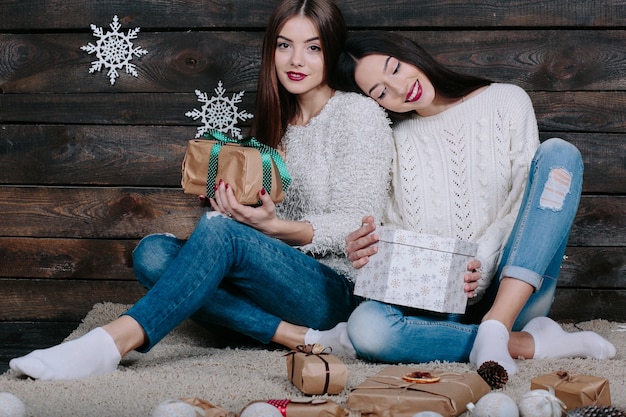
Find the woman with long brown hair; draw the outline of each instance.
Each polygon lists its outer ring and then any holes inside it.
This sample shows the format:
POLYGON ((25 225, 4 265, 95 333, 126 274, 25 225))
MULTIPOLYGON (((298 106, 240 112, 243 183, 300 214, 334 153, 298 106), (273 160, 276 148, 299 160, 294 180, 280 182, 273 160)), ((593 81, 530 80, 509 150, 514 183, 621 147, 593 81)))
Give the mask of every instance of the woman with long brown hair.
POLYGON ((98 375, 114 371, 125 354, 133 350, 146 352, 183 321, 191 318, 202 324, 223 326, 265 343, 275 342, 292 349, 303 344, 319 343, 332 348, 333 353, 353 355, 354 351, 347 337, 345 322, 358 303, 353 293, 352 270, 344 252, 345 237, 366 213, 382 214, 388 195, 393 144, 387 115, 375 102, 358 94, 335 91, 328 83, 330 73, 346 36, 346 27, 339 9, 329 0, 283 0, 271 17, 264 41, 259 81, 258 98, 253 133, 260 141, 285 151, 292 182, 284 201, 275 206, 264 189, 259 190, 260 207, 243 206, 237 202, 228 183, 220 182, 210 203, 213 210, 202 217, 187 241, 168 234, 149 235, 142 240, 132 255, 137 279, 149 290, 137 303, 116 320, 95 329, 78 339, 11 360, 10 367, 15 373, 41 379, 72 379, 98 375), (369 169, 360 170, 364 160, 369 169))

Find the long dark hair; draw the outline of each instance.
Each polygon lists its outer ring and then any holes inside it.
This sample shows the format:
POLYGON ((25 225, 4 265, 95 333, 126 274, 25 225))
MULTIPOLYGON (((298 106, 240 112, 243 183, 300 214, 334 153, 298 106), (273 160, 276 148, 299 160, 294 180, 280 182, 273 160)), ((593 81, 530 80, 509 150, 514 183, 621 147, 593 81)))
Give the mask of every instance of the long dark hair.
POLYGON ((369 55, 378 54, 394 57, 400 61, 413 65, 422 71, 430 80, 437 94, 449 98, 461 98, 480 87, 491 84, 492 80, 465 74, 459 73, 448 68, 438 62, 418 44, 404 36, 397 33, 385 31, 366 31, 351 34, 348 39, 336 65, 332 80, 338 89, 363 93, 358 86, 355 80, 355 69, 359 60, 369 55))
POLYGON ((271 15, 264 37, 257 92, 255 115, 251 129, 251 133, 260 141, 274 148, 278 147, 290 121, 298 114, 299 110, 295 96, 287 91, 279 82, 277 78, 275 64, 275 54, 277 39, 280 31, 287 20, 296 16, 302 16, 310 19, 317 30, 319 34, 324 60, 325 71, 324 82, 330 82, 333 70, 347 37, 347 30, 344 18, 339 8, 330 0, 283 0, 271 15))

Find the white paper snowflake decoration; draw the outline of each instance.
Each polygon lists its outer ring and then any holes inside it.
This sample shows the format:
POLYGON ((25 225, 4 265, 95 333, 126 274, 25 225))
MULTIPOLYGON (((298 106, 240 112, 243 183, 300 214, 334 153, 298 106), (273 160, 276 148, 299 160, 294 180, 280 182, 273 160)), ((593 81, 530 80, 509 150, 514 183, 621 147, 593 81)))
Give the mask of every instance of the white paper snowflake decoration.
POLYGON ((112 30, 104 33, 102 28, 91 23, 91 27, 94 36, 98 38, 95 45, 91 43, 80 48, 90 54, 95 53, 98 60, 93 61, 88 73, 93 73, 101 70, 103 66, 109 69, 107 76, 109 76, 111 85, 114 85, 117 77, 119 77, 117 70, 124 68, 126 73, 138 77, 135 65, 130 62, 134 57, 139 57, 148 53, 148 51, 134 46, 131 40, 136 39, 140 28, 130 29, 126 35, 118 30, 122 27, 116 14, 110 26, 112 30))
POLYGON ((185 115, 195 120, 202 119, 203 126, 197 128, 196 139, 211 130, 216 130, 226 134, 230 133, 233 138, 242 139, 241 128, 236 127, 237 121, 244 121, 255 117, 244 110, 240 111, 236 105, 242 101, 244 91, 234 94, 230 99, 224 96, 225 91, 220 80, 215 91, 216 95, 209 98, 207 94, 199 90, 195 90, 199 102, 204 103, 200 110, 196 109, 185 113, 185 115))

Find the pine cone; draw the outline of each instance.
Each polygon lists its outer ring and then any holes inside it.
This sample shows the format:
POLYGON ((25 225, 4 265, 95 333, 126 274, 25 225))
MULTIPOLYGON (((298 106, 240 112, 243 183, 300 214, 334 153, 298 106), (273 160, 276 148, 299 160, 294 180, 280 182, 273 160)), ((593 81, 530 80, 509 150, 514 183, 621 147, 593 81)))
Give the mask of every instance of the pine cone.
POLYGON ((610 407, 606 406, 602 407, 598 406, 585 406, 573 410, 567 413, 567 417, 626 417, 626 411, 618 409, 614 407, 610 407))
POLYGON ((508 373, 501 365, 494 361, 486 361, 478 368, 477 372, 488 384, 492 389, 498 389, 503 387, 508 381, 508 373))

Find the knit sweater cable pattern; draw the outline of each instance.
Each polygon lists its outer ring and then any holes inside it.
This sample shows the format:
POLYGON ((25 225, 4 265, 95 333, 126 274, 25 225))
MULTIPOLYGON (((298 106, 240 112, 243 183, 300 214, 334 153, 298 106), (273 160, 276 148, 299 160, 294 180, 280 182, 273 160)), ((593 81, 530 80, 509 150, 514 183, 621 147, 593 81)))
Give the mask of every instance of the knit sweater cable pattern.
POLYGON ((399 123, 394 129, 397 159, 394 164, 393 199, 386 212, 385 223, 396 227, 479 243, 477 258, 482 262, 482 277, 472 303, 480 299, 494 276, 502 249, 515 221, 521 203, 531 161, 539 144, 537 123, 530 98, 521 88, 507 84, 493 84, 479 94, 434 116, 413 118, 399 123))
POLYGON ((310 222, 315 230, 312 242, 299 248, 304 252, 316 257, 322 262, 353 280, 356 272, 346 257, 345 240, 347 234, 359 227, 363 216, 372 215, 381 220, 389 197, 393 151, 393 139, 389 120, 385 112, 372 100, 356 93, 336 92, 319 114, 303 126, 289 126, 282 143, 286 153, 286 161, 292 181, 285 198, 277 207, 277 214, 284 219, 310 222))

